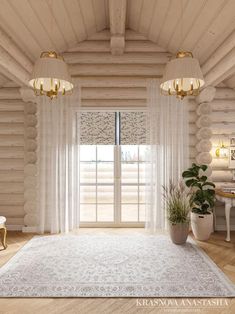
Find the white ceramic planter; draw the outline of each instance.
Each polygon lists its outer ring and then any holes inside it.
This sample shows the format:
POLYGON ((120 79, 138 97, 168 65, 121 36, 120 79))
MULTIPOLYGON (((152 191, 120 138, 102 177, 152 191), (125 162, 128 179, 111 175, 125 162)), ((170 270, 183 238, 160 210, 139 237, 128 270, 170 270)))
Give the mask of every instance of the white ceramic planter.
POLYGON ((197 240, 204 241, 208 240, 213 229, 213 214, 208 214, 204 215, 191 212, 191 224, 192 230, 194 235, 197 240))

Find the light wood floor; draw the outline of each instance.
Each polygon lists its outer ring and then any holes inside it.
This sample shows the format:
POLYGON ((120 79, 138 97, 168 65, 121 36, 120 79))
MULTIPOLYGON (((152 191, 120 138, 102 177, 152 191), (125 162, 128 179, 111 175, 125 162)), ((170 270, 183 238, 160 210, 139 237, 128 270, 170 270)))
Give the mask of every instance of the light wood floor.
MULTIPOLYGON (((174 308, 165 308, 157 306, 137 307, 137 299, 133 298, 66 298, 62 299, 50 298, 41 298, 16 299, 0 299, 0 314, 88 314, 116 314, 153 313, 199 313, 224 314, 230 314, 235 313, 235 299, 224 299, 228 305, 218 308, 214 308, 196 307, 194 309, 181 306, 174 308)), ((213 234, 208 242, 198 242, 198 244, 224 272, 235 284, 235 231, 231 235, 231 243, 224 242, 225 232, 217 232, 213 234)), ((33 234, 24 234, 20 232, 8 232, 8 249, 0 252, 0 267, 4 264, 25 244, 33 237, 33 234)), ((88 233, 104 232, 111 233, 128 233, 135 231, 146 232, 142 229, 81 229, 74 232, 75 234, 88 233)), ((187 299, 177 299, 179 303, 187 299)), ((154 299, 145 299, 149 302, 154 301, 154 299)), ((143 299, 139 298, 140 302, 143 302, 143 299)))

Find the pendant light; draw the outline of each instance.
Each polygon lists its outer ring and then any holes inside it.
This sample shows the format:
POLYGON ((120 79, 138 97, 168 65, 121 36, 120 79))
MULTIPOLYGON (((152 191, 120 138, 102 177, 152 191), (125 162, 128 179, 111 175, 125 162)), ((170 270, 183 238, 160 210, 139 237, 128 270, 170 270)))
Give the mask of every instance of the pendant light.
MULTIPOLYGON (((39 59, 35 62, 34 68, 29 81, 29 85, 33 88, 36 96, 45 95, 52 99, 60 94, 65 95, 72 92, 73 86, 71 82, 71 77, 69 73, 67 65, 64 60, 62 56, 52 50, 42 52, 39 59)), ((49 0, 48 4, 51 17, 51 33, 53 36, 53 23, 54 25, 53 12, 54 14, 53 4, 55 0, 49 0)))
MULTIPOLYGON (((186 96, 190 95, 195 96, 199 94, 201 88, 205 83, 201 69, 198 60, 194 58, 192 52, 188 51, 181 50, 176 54, 176 58, 172 59, 166 66, 162 81, 160 85, 161 93, 164 95, 170 96, 172 95, 182 99, 186 96)), ((183 5, 181 0, 181 39, 183 42, 183 5)))
POLYGON ((62 56, 53 51, 46 52, 42 52, 40 58, 36 62, 30 79, 29 84, 34 90, 34 91, 37 96, 41 95, 45 95, 51 98, 51 99, 55 97, 59 94, 64 95, 71 92, 73 88, 73 84, 71 82, 71 78, 69 74, 67 65, 64 60, 62 56))

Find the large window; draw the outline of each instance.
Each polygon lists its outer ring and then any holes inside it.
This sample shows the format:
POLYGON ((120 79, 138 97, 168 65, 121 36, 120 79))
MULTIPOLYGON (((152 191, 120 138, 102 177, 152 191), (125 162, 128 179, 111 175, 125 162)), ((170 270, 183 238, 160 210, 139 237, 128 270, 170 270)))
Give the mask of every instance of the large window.
POLYGON ((99 225, 108 225, 112 226, 117 225, 123 226, 136 225, 143 225, 145 218, 145 167, 146 161, 145 157, 146 147, 144 129, 144 115, 138 112, 134 112, 133 115, 129 112, 122 113, 106 112, 104 113, 91 112, 87 113, 83 113, 82 118, 80 154, 80 218, 81 224, 98 226, 99 225))
POLYGON ((80 145, 80 221, 83 223, 108 223, 115 224, 140 223, 145 221, 145 146, 141 145, 85 145, 80 145))

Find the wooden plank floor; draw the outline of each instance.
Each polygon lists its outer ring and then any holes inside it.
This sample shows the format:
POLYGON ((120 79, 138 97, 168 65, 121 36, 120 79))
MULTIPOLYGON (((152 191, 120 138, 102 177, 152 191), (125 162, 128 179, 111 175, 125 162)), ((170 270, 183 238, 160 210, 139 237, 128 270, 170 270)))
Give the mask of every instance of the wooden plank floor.
MULTIPOLYGON (((168 307, 152 306, 153 302, 160 301, 159 299, 147 299, 125 298, 62 298, 58 299, 54 298, 27 298, 21 299, 17 298, 11 299, 10 298, 0 299, 0 314, 77 314, 120 314, 125 313, 129 314, 142 313, 194 313, 198 312, 212 314, 229 314, 235 313, 235 299, 223 299, 224 304, 228 304, 220 307, 200 307, 190 308, 181 305, 181 302, 187 302, 187 299, 177 299, 179 306, 175 307, 168 307), (143 307, 137 306, 137 301, 142 302, 148 302, 147 306, 143 307)), ((235 284, 235 231, 231 235, 231 243, 224 242, 225 232, 217 232, 213 234, 208 242, 198 242, 198 244, 224 272, 235 284)), ((33 237, 33 234, 24 234, 20 232, 8 232, 8 249, 0 252, 0 267, 4 264, 25 244, 33 237)), ((122 234, 136 231, 145 233, 144 229, 96 229, 83 229, 73 232, 74 234, 105 232, 109 233, 122 234)), ((173 299, 167 299, 168 303, 170 300, 174 303, 173 299)), ((162 298, 161 301, 165 302, 162 298)))

